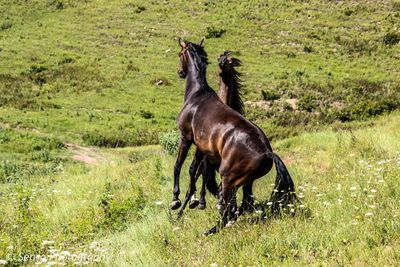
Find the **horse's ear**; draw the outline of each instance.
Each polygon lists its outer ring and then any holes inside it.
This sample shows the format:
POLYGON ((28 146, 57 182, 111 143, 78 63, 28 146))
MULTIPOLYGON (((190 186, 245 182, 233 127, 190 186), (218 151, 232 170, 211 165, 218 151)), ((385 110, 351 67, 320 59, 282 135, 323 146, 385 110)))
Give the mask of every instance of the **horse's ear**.
POLYGON ((179 37, 178 42, 181 47, 181 48, 185 48, 186 47, 186 43, 180 38, 179 37))
POLYGON ((199 44, 200 47, 203 47, 203 43, 205 39, 205 37, 202 37, 202 38, 199 44))

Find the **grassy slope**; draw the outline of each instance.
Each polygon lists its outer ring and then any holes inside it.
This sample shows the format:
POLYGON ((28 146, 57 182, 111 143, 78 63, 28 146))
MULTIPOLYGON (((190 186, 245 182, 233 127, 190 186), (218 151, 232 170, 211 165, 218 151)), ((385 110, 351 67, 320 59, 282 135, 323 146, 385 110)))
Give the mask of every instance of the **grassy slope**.
MULTIPOLYGON (((201 266, 213 263, 220 265, 294 265, 392 265, 399 261, 400 253, 398 218, 399 214, 400 188, 398 183, 400 158, 400 138, 398 128, 400 117, 399 113, 379 119, 372 127, 352 132, 344 131, 328 131, 306 134, 281 141, 275 144, 277 150, 284 158, 295 181, 304 205, 305 215, 269 220, 264 224, 252 224, 252 216, 244 217, 233 227, 223 230, 220 234, 206 238, 200 234, 213 225, 218 217, 213 198, 208 199, 209 208, 205 211, 188 211, 182 221, 175 221, 176 214, 169 211, 172 183, 171 174, 174 158, 161 151, 159 146, 101 150, 110 163, 104 163, 99 166, 65 165, 63 173, 26 180, 8 187, 2 186, 0 248, 0 259, 15 257, 21 253, 51 255, 43 240, 54 241, 55 256, 65 250, 73 254, 85 253, 101 257, 103 263, 123 265, 185 265, 189 263, 201 266)), ((256 199, 262 201, 269 197, 274 176, 272 172, 256 183, 255 192, 256 199)), ((181 178, 186 189, 187 173, 181 178)))
MULTIPOLYGON (((157 133, 175 129, 175 119, 181 105, 184 83, 177 76, 177 35, 194 41, 207 33, 207 26, 227 30, 221 38, 206 39, 206 47, 211 62, 208 73, 210 84, 215 88, 216 57, 227 48, 235 50, 244 63, 243 71, 247 89, 244 99, 253 101, 261 99, 261 90, 290 91, 283 93, 282 98, 288 98, 291 93, 301 97, 302 91, 313 92, 309 84, 319 85, 324 97, 330 91, 353 92, 351 81, 349 88, 343 85, 346 81, 367 80, 366 86, 373 85, 371 95, 396 96, 399 92, 399 45, 385 46, 382 41, 386 33, 395 31, 399 21, 399 5, 394 2, 322 1, 278 1, 228 4, 224 2, 204 1, 182 3, 173 1, 143 3, 136 1, 0 1, 0 259, 7 259, 13 263, 21 263, 20 255, 49 254, 45 240, 55 241, 54 248, 78 254, 107 255, 107 263, 130 265, 155 263, 173 265, 191 262, 200 265, 213 263, 224 264, 308 264, 321 265, 344 264, 395 264, 399 259, 399 226, 395 217, 399 215, 399 134, 397 130, 400 117, 398 113, 368 122, 365 130, 311 133, 273 143, 288 164, 296 183, 304 188, 304 205, 313 212, 310 218, 286 218, 255 225, 241 221, 235 227, 207 240, 199 235, 219 218, 213 208, 216 200, 210 199, 208 212, 190 211, 182 222, 176 222, 169 212, 168 203, 171 197, 171 172, 174 159, 155 146, 100 151, 109 160, 93 167, 73 162, 60 141, 95 142, 98 133, 118 140, 131 140, 131 144, 157 143, 157 133), (156 86, 153 81, 160 78, 169 81, 168 86, 156 86), (313 48, 311 53, 305 52, 305 46, 313 48), (155 117, 146 119, 148 111, 155 117), (390 162, 377 164, 387 158, 390 162)), ((282 130, 260 110, 246 106, 250 117, 264 128, 269 136, 281 136, 296 127, 296 120, 282 130)), ((273 173, 257 185, 256 197, 263 201, 270 193, 273 173)), ((309 113, 282 112, 282 114, 318 118, 319 109, 309 113)))
MULTIPOLYGON (((12 26, 0 31, 0 79, 6 99, 0 110, 0 121, 57 134, 65 139, 74 139, 81 142, 82 134, 100 132, 107 136, 139 130, 146 134, 134 144, 153 143, 158 140, 154 134, 175 128, 175 121, 182 99, 183 82, 177 78, 177 50, 176 37, 180 36, 195 42, 208 33, 207 27, 227 30, 220 38, 206 39, 206 45, 211 64, 208 72, 210 84, 215 88, 216 76, 216 57, 226 49, 236 50, 244 64, 243 71, 247 89, 245 100, 262 100, 261 90, 273 90, 279 92, 283 100, 292 96, 302 98, 307 91, 329 106, 322 113, 328 117, 333 114, 330 105, 335 101, 347 103, 356 84, 343 85, 342 82, 363 80, 377 84, 372 86, 379 96, 398 97, 400 89, 394 86, 399 78, 399 45, 387 46, 382 43, 387 32, 395 32, 400 19, 398 5, 389 1, 368 2, 348 1, 310 1, 298 2, 278 1, 229 4, 223 1, 194 1, 183 3, 176 1, 142 3, 138 1, 98 1, 31 1, 24 3, 17 1, 0 3, 1 23, 12 26), (169 86, 157 86, 153 81, 160 78, 169 82, 169 86), (142 115, 150 111, 154 117, 147 119, 142 115), (336 99, 323 98, 329 91, 336 99), (15 94, 17 90, 19 96, 10 100, 15 94)), ((274 137, 297 132, 306 121, 320 122, 318 108, 311 113, 300 113, 286 112, 282 103, 278 102, 272 115, 248 105, 248 115, 274 137), (279 128, 288 124, 286 131, 279 128), (288 117, 279 117, 278 112, 288 117)))

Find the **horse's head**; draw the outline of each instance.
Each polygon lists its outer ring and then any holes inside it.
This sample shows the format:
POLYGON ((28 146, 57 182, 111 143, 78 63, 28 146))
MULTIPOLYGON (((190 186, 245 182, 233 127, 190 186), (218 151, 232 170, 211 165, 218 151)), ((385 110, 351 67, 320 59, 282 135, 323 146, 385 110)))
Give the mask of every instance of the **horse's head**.
POLYGON ((224 73, 231 73, 234 71, 234 67, 241 66, 241 62, 239 59, 232 57, 232 52, 228 50, 226 51, 225 51, 223 55, 221 55, 218 59, 218 64, 220 68, 220 74, 224 73))
MULTIPOLYGON (((188 52, 190 45, 194 46, 192 45, 194 44, 183 41, 180 37, 178 41, 181 48, 181 52, 180 50, 179 55, 180 60, 178 74, 180 78, 186 78, 188 72, 189 58, 188 52)), ((202 43, 203 45, 204 38, 203 38, 198 46, 202 48, 202 43)))
POLYGON ((180 78, 186 78, 188 70, 188 57, 187 53, 186 53, 189 47, 187 43, 180 38, 179 37, 179 41, 178 41, 181 48, 181 50, 179 53, 179 59, 180 57, 179 63, 179 67, 178 74, 180 78))

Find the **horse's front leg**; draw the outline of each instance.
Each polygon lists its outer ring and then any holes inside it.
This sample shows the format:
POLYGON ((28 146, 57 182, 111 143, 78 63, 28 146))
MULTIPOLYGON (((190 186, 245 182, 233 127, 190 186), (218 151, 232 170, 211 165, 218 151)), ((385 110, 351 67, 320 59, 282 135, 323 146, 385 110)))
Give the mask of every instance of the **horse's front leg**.
MULTIPOLYGON (((189 184, 189 188, 188 188, 184 202, 180 210, 178 215, 179 217, 182 215, 185 208, 190 199, 194 194, 196 190, 195 184, 197 179, 196 178, 197 171, 203 159, 203 153, 198 149, 197 149, 193 160, 189 170, 190 179, 189 184)), ((190 204, 192 205, 198 205, 198 199, 197 201, 192 201, 194 202, 190 204)))
POLYGON ((181 170, 182 164, 183 164, 192 143, 192 142, 183 138, 182 137, 179 146, 179 150, 177 159, 174 168, 174 181, 173 196, 173 200, 171 204, 171 209, 173 210, 177 209, 181 206, 181 202, 179 199, 180 190, 179 185, 179 178, 181 170))

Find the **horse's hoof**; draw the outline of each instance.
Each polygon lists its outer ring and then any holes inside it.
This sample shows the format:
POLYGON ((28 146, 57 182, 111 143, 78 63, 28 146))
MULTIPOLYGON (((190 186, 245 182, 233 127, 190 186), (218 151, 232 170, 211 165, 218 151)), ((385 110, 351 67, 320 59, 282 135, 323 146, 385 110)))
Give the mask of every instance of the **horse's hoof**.
POLYGON ((197 199, 192 199, 189 204, 189 208, 192 209, 196 208, 199 204, 199 200, 197 199))
POLYGON ((204 210, 205 208, 206 210, 206 203, 200 203, 198 207, 198 209, 204 210))
POLYGON ((174 210, 178 209, 181 205, 181 201, 179 200, 174 200, 171 204, 171 209, 174 210))

